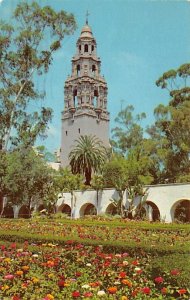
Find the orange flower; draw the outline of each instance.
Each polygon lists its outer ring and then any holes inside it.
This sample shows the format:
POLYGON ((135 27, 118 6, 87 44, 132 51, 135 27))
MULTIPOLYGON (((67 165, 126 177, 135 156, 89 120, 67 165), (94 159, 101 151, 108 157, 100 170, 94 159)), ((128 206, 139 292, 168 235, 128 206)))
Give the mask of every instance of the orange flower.
POLYGON ((167 288, 165 287, 164 286, 161 290, 162 295, 163 294, 167 294, 168 292, 167 288))
POLYGON ((117 287, 110 287, 107 289, 110 294, 115 294, 117 291, 117 287))
POLYGON ((24 271, 28 271, 30 267, 28 266, 23 266, 22 269, 24 271))
POLYGON ((14 273, 18 276, 22 276, 23 275, 23 271, 21 270, 19 270, 14 273))
POLYGON ((123 284, 129 286, 127 287, 132 287, 132 282, 127 279, 123 279, 122 282, 123 284))
POLYGON ((47 261, 47 266, 50 267, 54 267, 55 266, 55 262, 53 261, 47 261))
POLYGON ((179 292, 178 293, 181 295, 185 294, 187 291, 186 289, 181 289, 177 291, 179 292))

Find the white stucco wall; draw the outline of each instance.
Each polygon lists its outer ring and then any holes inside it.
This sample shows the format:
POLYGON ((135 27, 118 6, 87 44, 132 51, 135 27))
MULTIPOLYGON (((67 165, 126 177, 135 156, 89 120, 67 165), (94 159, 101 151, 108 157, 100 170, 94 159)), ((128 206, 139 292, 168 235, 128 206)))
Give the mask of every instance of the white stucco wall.
MULTIPOLYGON (((163 185, 148 186, 148 194, 147 201, 149 201, 157 206, 160 213, 160 220, 167 222, 173 222, 174 212, 175 208, 180 201, 184 200, 190 200, 190 190, 190 184, 166 184, 163 185)), ((117 199, 118 196, 116 191, 113 189, 106 189, 99 192, 99 202, 97 206, 97 196, 96 191, 92 190, 84 191, 86 192, 77 191, 74 193, 75 197, 75 200, 73 204, 72 213, 73 218, 78 218, 83 216, 83 208, 88 204, 93 204, 96 208, 98 214, 104 214, 107 208, 111 202, 110 199, 113 198, 117 199)), ((61 210, 61 207, 66 204, 72 207, 71 202, 71 197, 70 193, 64 193, 57 202, 57 210, 61 210)), ((124 197, 124 202, 127 207, 128 204, 127 195, 125 192, 124 197)), ((135 199, 135 203, 138 203, 138 199, 139 198, 135 199)))

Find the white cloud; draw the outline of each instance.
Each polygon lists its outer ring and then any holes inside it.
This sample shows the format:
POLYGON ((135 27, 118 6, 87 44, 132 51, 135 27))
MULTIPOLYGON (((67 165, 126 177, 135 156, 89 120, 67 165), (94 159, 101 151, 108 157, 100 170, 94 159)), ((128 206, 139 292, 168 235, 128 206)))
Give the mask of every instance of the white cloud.
POLYGON ((0 0, 0 6, 1 4, 3 1, 4 0, 0 0))

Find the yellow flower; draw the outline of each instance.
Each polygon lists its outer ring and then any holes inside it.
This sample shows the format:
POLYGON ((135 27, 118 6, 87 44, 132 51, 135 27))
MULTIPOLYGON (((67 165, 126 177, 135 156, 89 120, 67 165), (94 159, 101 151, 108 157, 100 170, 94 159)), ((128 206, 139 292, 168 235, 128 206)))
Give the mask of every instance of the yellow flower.
POLYGON ((49 279, 50 278, 53 278, 55 276, 53 275, 55 274, 52 273, 48 274, 49 279))
POLYGON ((46 297, 50 300, 54 300, 54 296, 50 294, 47 294, 46 297))
POLYGON ((121 300, 128 300, 128 297, 127 296, 123 296, 122 295, 121 300))
POLYGON ((10 258, 6 258, 5 257, 4 262, 10 263, 11 259, 10 258))
POLYGON ((32 280, 33 283, 38 283, 39 281, 39 279, 35 277, 33 277, 32 280))
POLYGON ((4 291, 10 288, 9 287, 8 285, 5 285, 0 288, 4 291))

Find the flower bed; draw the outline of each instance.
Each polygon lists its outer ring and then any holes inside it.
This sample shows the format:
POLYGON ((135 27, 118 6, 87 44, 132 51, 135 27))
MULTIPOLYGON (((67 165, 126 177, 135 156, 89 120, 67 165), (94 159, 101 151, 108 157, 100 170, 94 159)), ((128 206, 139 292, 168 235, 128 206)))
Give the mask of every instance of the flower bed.
POLYGON ((115 254, 105 253, 102 246, 86 246, 82 244, 75 244, 70 240, 62 247, 52 244, 29 245, 27 241, 18 247, 15 243, 10 244, 0 243, 0 299, 9 299, 13 300, 28 299, 32 300, 75 299, 119 299, 123 300, 140 299, 189 299, 189 292, 187 287, 180 286, 176 286, 176 278, 180 276, 180 270, 171 268, 170 272, 161 275, 156 273, 154 277, 147 271, 147 267, 151 262, 151 258, 143 258, 139 259, 130 257, 128 253, 117 253, 115 254))

